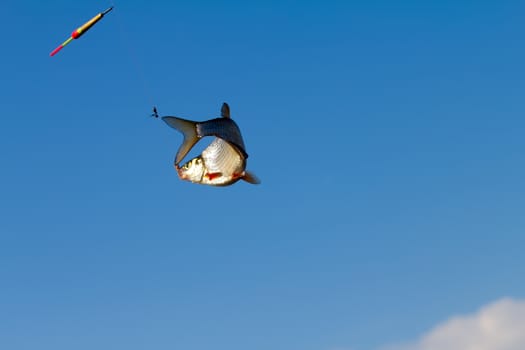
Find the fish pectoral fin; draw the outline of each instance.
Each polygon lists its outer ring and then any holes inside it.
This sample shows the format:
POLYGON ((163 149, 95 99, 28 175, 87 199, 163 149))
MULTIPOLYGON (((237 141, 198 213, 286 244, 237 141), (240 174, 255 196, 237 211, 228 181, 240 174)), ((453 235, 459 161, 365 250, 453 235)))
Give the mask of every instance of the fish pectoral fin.
POLYGON ((213 180, 214 179, 222 176, 223 174, 221 172, 217 172, 215 173, 209 173, 205 175, 209 180, 213 180))
POLYGON ((224 102, 221 108, 221 116, 225 118, 231 118, 230 115, 230 109, 228 104, 224 102))
POLYGON ((259 178, 254 174, 248 171, 245 171, 243 177, 242 175, 241 179, 251 184, 260 184, 261 182, 259 178))
POLYGON ((187 154, 196 143, 199 139, 197 132, 196 125, 197 123, 192 121, 170 116, 166 116, 161 118, 171 127, 177 130, 183 134, 184 139, 182 145, 180 146, 175 159, 175 164, 179 164, 179 163, 187 154))

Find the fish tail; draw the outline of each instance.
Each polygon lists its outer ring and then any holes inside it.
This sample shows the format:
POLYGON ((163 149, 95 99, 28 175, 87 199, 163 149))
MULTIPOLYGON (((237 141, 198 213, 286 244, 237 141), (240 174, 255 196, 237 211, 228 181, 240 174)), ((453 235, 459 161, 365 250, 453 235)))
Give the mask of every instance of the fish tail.
POLYGON ((248 171, 245 171, 244 175, 240 178, 243 180, 251 184, 260 184, 261 182, 258 177, 254 174, 248 171))
POLYGON ((184 138, 183 142, 178 151, 175 160, 175 164, 179 164, 179 163, 187 154, 199 139, 196 127, 197 123, 192 121, 174 117, 167 116, 162 118, 169 126, 177 130, 183 134, 184 138))

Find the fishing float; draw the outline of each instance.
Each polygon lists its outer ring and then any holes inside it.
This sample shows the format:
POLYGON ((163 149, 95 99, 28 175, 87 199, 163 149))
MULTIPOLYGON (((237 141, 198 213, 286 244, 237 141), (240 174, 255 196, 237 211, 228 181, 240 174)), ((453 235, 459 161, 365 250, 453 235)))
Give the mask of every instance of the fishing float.
POLYGON ((74 39, 78 39, 101 19, 108 13, 113 9, 113 5, 104 11, 96 15, 91 19, 81 26, 72 32, 71 36, 55 49, 50 53, 50 56, 54 56, 57 53, 74 39))

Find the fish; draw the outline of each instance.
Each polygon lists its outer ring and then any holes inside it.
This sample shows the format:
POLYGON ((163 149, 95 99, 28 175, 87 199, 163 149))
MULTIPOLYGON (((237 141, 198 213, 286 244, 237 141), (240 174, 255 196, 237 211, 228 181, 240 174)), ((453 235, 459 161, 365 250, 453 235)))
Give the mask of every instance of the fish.
POLYGON ((165 116, 161 118, 166 124, 182 133, 184 138, 182 144, 177 152, 174 164, 178 165, 196 143, 205 136, 216 136, 233 145, 241 152, 244 158, 249 158, 245 150, 245 145, 239 127, 230 117, 230 109, 228 103, 223 103, 221 110, 221 117, 199 122, 185 119, 174 116, 165 116))
POLYGON ((175 167, 180 179, 199 184, 215 186, 226 186, 231 185, 240 180, 253 184, 260 184, 260 180, 252 173, 246 170, 246 157, 242 154, 237 147, 222 139, 216 137, 210 145, 198 156, 190 160, 180 167, 176 163, 175 167))
POLYGON ((248 183, 259 184, 260 180, 252 173, 246 170, 248 154, 238 125, 231 118, 229 104, 223 103, 221 110, 221 117, 202 122, 198 122, 171 116, 161 117, 167 124, 183 134, 184 140, 177 153, 174 163, 175 168, 180 179, 200 184, 215 186, 228 186, 242 179, 248 183), (200 155, 179 166, 180 162, 197 142, 205 136, 215 136, 212 142, 204 149, 200 155))

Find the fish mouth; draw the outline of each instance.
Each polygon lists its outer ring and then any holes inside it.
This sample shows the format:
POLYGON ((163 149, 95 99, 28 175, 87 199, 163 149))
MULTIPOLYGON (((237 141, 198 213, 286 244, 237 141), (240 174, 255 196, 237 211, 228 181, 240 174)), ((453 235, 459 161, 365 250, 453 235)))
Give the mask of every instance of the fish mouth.
POLYGON ((176 170, 179 177, 179 178, 183 179, 187 179, 187 177, 182 170, 182 168, 177 164, 176 163, 175 168, 176 170))

